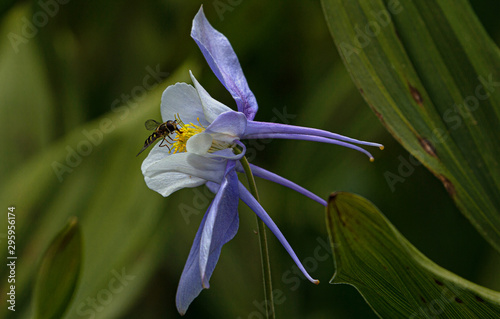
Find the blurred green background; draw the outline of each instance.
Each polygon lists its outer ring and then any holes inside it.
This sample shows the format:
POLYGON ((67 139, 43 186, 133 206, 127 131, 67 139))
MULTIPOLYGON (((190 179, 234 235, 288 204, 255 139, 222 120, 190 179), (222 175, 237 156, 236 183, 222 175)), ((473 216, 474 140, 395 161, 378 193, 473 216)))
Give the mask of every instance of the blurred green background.
MULTIPOLYGON (((4 1, 0 6, 0 110, 2 155, 0 168, 3 217, 11 205, 16 206, 16 313, 9 312, 3 296, 0 300, 0 318, 30 318, 33 288, 41 257, 51 240, 73 215, 78 217, 82 228, 84 260, 80 283, 65 318, 179 318, 175 305, 175 291, 196 230, 211 199, 205 188, 185 189, 165 198, 147 188, 139 167, 147 154, 135 157, 149 134, 142 124, 149 118, 160 119, 160 96, 165 87, 179 81, 189 82, 189 68, 213 97, 234 108, 236 103, 212 73, 189 34, 193 17, 203 2, 189 1, 54 1, 4 1)), ((412 165, 403 177, 400 172, 402 163, 411 162, 409 154, 389 135, 362 99, 341 62, 327 28, 319 1, 205 1, 204 11, 214 27, 226 35, 233 46, 260 107, 256 119, 320 128, 360 139, 383 143, 386 150, 369 149, 377 160, 372 164, 362 153, 336 146, 283 140, 248 143, 250 161, 287 178, 325 198, 333 191, 350 191, 371 200, 413 244, 436 263, 476 283, 499 291, 500 279, 497 271, 500 259, 455 207, 440 182, 421 165, 412 165), (404 181, 389 186, 387 172, 401 176, 404 181)), ((279 318, 376 318, 353 287, 327 284, 334 272, 332 257, 323 244, 328 241, 324 221, 324 208, 292 191, 265 181, 257 180, 262 202, 313 276, 322 282, 318 287, 295 275, 294 263, 275 238, 269 233, 274 286, 280 293, 275 310, 279 318)), ((225 247, 211 281, 211 289, 202 292, 189 309, 185 318, 263 318, 260 258, 254 213, 242 204, 240 208, 240 231, 225 247)), ((472 1, 473 7, 496 44, 500 42, 499 2, 491 0, 472 1)), ((5 262, 7 217, 0 218, 0 256, 5 262)), ((7 267, 1 267, 0 294, 5 297, 7 286, 7 267)))

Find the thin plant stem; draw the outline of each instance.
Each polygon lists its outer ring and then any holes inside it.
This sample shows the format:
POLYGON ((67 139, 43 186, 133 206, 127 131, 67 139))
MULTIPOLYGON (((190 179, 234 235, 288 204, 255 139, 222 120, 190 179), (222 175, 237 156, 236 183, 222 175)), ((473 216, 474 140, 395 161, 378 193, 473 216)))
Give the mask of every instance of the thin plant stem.
MULTIPOLYGON (((274 319, 275 318, 274 303, 272 289, 272 280, 270 264, 269 253, 266 231, 266 227, 263 221, 257 217, 257 228, 259 236, 259 240, 261 257, 265 300, 267 305, 266 310, 266 317, 274 319)), ((256 200, 260 202, 256 185, 249 163, 245 156, 240 160, 246 175, 250 191, 256 200)), ((235 153, 242 153, 238 148, 234 148, 235 153)))

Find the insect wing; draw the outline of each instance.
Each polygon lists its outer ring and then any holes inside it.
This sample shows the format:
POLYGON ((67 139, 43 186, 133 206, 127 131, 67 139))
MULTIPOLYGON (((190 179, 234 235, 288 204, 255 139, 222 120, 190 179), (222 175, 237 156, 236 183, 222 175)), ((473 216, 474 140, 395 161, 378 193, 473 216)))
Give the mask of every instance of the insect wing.
POLYGON ((155 130, 163 123, 160 123, 152 119, 145 121, 145 126, 147 130, 155 130))

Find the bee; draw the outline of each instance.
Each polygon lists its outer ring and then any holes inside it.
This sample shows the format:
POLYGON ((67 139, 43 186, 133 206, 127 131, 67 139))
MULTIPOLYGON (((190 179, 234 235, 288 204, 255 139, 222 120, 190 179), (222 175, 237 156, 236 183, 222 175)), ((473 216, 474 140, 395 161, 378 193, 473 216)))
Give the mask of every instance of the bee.
POLYGON ((143 147, 140 151, 136 156, 137 156, 145 150, 159 138, 163 138, 163 139, 159 146, 162 147, 166 147, 170 150, 168 144, 172 142, 167 140, 167 138, 170 138, 170 134, 176 131, 181 133, 177 125, 177 120, 169 120, 163 123, 158 122, 152 119, 145 121, 145 126, 147 130, 154 131, 146 140, 143 147))

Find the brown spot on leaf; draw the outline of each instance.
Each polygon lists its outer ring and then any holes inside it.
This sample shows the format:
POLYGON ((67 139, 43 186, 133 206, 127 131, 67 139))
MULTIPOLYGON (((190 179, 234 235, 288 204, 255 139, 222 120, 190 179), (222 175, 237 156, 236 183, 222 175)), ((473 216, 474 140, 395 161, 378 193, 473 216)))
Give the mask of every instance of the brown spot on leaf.
POLYGON ((338 192, 334 192, 330 194, 328 202, 329 200, 329 202, 334 200, 335 200, 335 199, 338 194, 338 192))
POLYGON ((399 33, 397 29, 394 29, 396 35, 398 40, 401 42, 401 38, 399 33))
POLYGON ((410 91, 411 94, 413 99, 414 99, 421 107, 423 103, 423 99, 419 91, 414 87, 410 84, 408 83, 410 91))
POLYGON ((378 112, 375 108, 371 107, 375 114, 384 125, 385 125, 385 122, 383 117, 382 114, 378 112))
POLYGON ((437 155, 436 150, 432 143, 428 140, 424 138, 419 137, 419 142, 425 152, 434 157, 437 158, 437 155))
POLYGON ((420 296, 421 301, 424 303, 426 303, 426 299, 422 296, 420 296))
POLYGON ((443 286, 444 284, 440 281, 438 279, 434 279, 435 283, 439 285, 439 286, 443 286))
POLYGON ((338 194, 338 192, 333 192, 329 197, 329 204, 331 204, 336 212, 338 216, 338 217, 341 222, 343 226, 346 226, 345 220, 344 220, 343 216, 342 216, 340 211, 337 206, 335 200, 338 194))
POLYGON ((360 93, 363 94, 364 94, 364 90, 361 88, 359 88, 360 93))
POLYGON ((456 193, 455 189, 453 185, 445 176, 441 175, 439 175, 438 178, 440 179, 450 196, 454 197, 456 194, 456 193))
POLYGON ((463 302, 460 298, 456 297, 455 296, 455 301, 458 303, 463 303, 463 302))
POLYGON ((484 299, 483 299, 479 296, 476 295, 475 297, 478 302, 484 302, 484 299))

